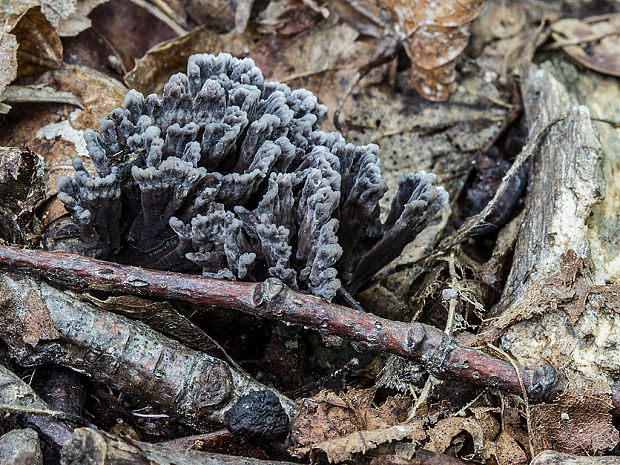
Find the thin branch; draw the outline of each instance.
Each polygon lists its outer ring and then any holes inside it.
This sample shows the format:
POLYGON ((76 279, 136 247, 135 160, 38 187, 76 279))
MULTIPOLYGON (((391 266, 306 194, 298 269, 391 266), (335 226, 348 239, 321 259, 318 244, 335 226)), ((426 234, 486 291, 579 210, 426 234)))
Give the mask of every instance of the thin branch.
POLYGON ((328 302, 313 296, 294 291, 273 277, 261 283, 234 282, 178 273, 150 270, 93 259, 69 252, 18 249, 14 247, 0 246, 0 267, 17 270, 38 276, 52 283, 77 291, 93 290, 181 300, 196 304, 206 304, 294 324, 298 324, 349 339, 366 347, 401 356, 421 363, 434 377, 459 379, 479 386, 492 387, 519 394, 523 393, 519 378, 523 380, 527 396, 532 399, 553 398, 564 389, 566 378, 549 366, 519 367, 519 377, 510 363, 493 357, 481 351, 463 345, 458 340, 431 326, 420 323, 407 323, 389 320, 328 302))
POLYGON ((551 129, 558 123, 566 119, 565 116, 551 122, 539 130, 523 148, 509 169, 504 176, 494 196, 479 213, 466 219, 459 229, 451 235, 442 240, 435 251, 418 259, 416 262, 430 260, 444 254, 449 250, 467 238, 473 230, 483 223, 496 206, 507 189, 512 179, 518 172, 524 164, 534 153, 551 129))

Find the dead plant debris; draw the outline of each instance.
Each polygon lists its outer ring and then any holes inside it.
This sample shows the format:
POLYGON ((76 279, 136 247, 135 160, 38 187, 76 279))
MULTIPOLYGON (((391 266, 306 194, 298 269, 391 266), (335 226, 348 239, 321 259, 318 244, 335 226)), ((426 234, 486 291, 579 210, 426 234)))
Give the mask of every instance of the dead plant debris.
MULTIPOLYGON (((513 0, 5 0, 0 11, 0 463, 45 464, 122 463, 154 465, 340 463, 375 465, 516 465, 616 463, 620 444, 620 361, 617 356, 620 286, 618 157, 620 134, 620 2, 513 0), (451 199, 426 229, 365 286, 345 285, 328 302, 276 280, 246 274, 235 281, 184 273, 198 270, 158 271, 134 266, 136 242, 128 239, 121 264, 68 253, 46 251, 54 240, 85 244, 98 242, 70 219, 55 190, 59 177, 82 172, 78 159, 91 174, 103 167, 87 130, 100 128, 106 155, 125 160, 122 169, 79 181, 81 202, 114 204, 113 185, 122 186, 125 205, 159 205, 162 219, 176 200, 158 188, 133 190, 128 180, 136 169, 153 170, 164 160, 190 163, 190 152, 169 150, 175 131, 141 132, 139 128, 168 128, 165 115, 173 114, 182 133, 189 122, 178 86, 165 86, 172 74, 185 71, 190 55, 224 53, 253 60, 262 71, 261 109, 252 106, 253 73, 215 72, 223 97, 212 89, 201 94, 206 112, 198 132, 225 127, 213 116, 222 103, 248 118, 236 141, 288 140, 302 156, 290 170, 291 205, 264 180, 255 182, 259 198, 270 197, 280 224, 298 224, 286 215, 313 211, 300 228, 320 224, 328 184, 337 192, 365 192, 376 176, 348 178, 345 174, 366 169, 329 153, 316 164, 308 144, 324 145, 340 131, 348 144, 377 144, 385 195, 373 209, 377 224, 365 225, 363 248, 378 240, 403 174, 422 170, 435 173, 451 199), (161 97, 162 112, 145 96, 139 119, 119 112, 129 88, 161 97), (293 98, 266 80, 313 92, 318 102, 293 98), (322 106, 322 121, 305 121, 300 115, 322 106), (536 214, 557 203, 562 213, 536 214), (102 117, 118 118, 111 134, 102 117), (316 180, 317 192, 310 196, 306 178, 316 180), (162 160, 147 159, 161 143, 162 160), (571 226, 555 224, 561 218, 571 218, 571 226)), ((286 250, 259 242, 259 201, 250 200, 233 211, 246 219, 234 241, 224 230, 193 255, 220 264, 245 244, 265 270, 286 250)), ((188 226, 208 203, 207 190, 185 209, 188 226)), ((291 232, 289 265, 301 270, 296 231, 291 232)), ((220 166, 231 179, 258 176, 230 164, 220 166)), ((180 199, 201 167, 174 182, 180 199)), ((332 222, 341 238, 347 234, 342 205, 332 222)), ((175 244, 168 238, 144 254, 169 253, 175 244)), ((136 236, 127 217, 117 225, 125 237, 136 236)), ((179 253, 195 251, 197 238, 188 236, 179 253)), ((345 201, 375 206, 366 193, 345 201)), ((326 254, 325 234, 315 255, 326 254)))

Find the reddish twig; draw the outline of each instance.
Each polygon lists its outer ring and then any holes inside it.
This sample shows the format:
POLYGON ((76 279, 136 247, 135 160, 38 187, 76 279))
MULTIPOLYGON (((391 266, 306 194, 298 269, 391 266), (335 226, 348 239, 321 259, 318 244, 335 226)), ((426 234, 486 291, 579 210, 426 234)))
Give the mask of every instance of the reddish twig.
MULTIPOLYGON (((209 304, 225 309, 237 310, 257 316, 298 324, 349 339, 366 347, 401 356, 423 364, 428 371, 438 378, 451 378, 466 381, 474 385, 492 387, 522 395, 519 377, 511 364, 493 357, 481 351, 466 346, 434 327, 419 323, 407 323, 389 320, 328 302, 316 297, 291 290, 276 279, 269 279, 262 283, 234 282, 178 273, 151 270, 92 259, 77 254, 59 251, 28 250, 11 247, 0 247, 0 267, 9 268, 33 274, 53 283, 78 291, 96 290, 114 293, 124 293, 169 299, 176 299, 198 304, 209 304)), ((566 387, 565 377, 549 366, 532 367, 517 367, 528 397, 533 400, 552 399, 566 387)))

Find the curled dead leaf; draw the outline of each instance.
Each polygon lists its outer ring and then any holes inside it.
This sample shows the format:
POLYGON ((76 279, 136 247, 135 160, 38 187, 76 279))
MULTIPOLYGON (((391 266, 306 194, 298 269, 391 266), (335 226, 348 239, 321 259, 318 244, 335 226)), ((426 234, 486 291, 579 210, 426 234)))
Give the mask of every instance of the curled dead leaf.
POLYGON ((29 9, 17 18, 11 31, 16 37, 19 45, 17 53, 18 67, 18 76, 33 75, 47 70, 60 68, 63 61, 63 50, 59 35, 43 13, 41 7, 37 6, 29 9))
POLYGON ((360 33, 381 39, 373 60, 361 64, 364 69, 374 62, 381 62, 381 56, 387 57, 396 55, 399 44, 403 44, 411 63, 411 80, 415 88, 424 98, 435 101, 445 101, 455 89, 455 62, 468 43, 470 26, 473 21, 481 11, 485 0, 464 0, 457 2, 449 0, 383 0, 375 2, 368 0, 359 1, 341 0, 335 5, 344 19, 357 29, 360 33))
POLYGON ((612 14, 599 17, 594 17, 581 20, 572 18, 562 19, 551 24, 552 36, 556 41, 554 47, 560 47, 572 58, 584 66, 598 72, 615 76, 620 76, 620 14, 612 14))
POLYGON ((43 0, 39 1, 31 0, 7 0, 2 3, 2 8, 0 12, 0 18, 3 22, 8 18, 17 18, 31 8, 40 6, 41 10, 55 31, 61 36, 73 36, 90 27, 91 23, 87 16, 95 7, 108 0, 43 0))
POLYGON ((314 397, 303 399, 298 413, 291 425, 291 437, 294 447, 292 454, 301 457, 312 451, 323 450, 335 461, 344 460, 352 454, 372 449, 381 443, 408 438, 415 440, 424 434, 421 424, 415 423, 403 425, 410 402, 408 398, 398 397, 389 398, 379 407, 372 407, 376 389, 351 389, 345 393, 336 394, 330 391, 322 391, 314 397), (389 429, 398 424, 403 428, 389 429))
POLYGON ((407 54, 412 63, 411 76, 412 82, 419 93, 430 100, 445 101, 454 90, 455 73, 454 68, 455 60, 465 48, 468 42, 470 24, 482 10, 485 0, 470 0, 455 2, 447 0, 439 1, 386 0, 382 2, 402 31, 402 36, 407 54))
POLYGON ((512 436, 503 430, 497 438, 495 442, 495 450, 494 455, 499 465, 527 465, 528 461, 526 453, 512 436))
POLYGON ((124 76, 124 80, 129 88, 137 89, 145 95, 160 92, 172 73, 186 69, 188 57, 196 53, 212 53, 227 52, 235 56, 240 57, 247 55, 251 46, 251 41, 245 37, 234 32, 223 35, 219 35, 207 28, 202 27, 182 36, 160 43, 147 52, 144 57, 136 61, 134 68, 124 76))
POLYGON ((64 103, 76 106, 82 108, 82 103, 73 93, 59 91, 47 85, 40 84, 40 85, 19 86, 15 85, 8 86, 0 96, 0 102, 6 102, 11 104, 26 103, 64 103))
POLYGON ((475 417, 449 417, 441 420, 432 428, 427 432, 431 442, 426 446, 429 450, 442 453, 450 451, 452 456, 459 453, 465 443, 465 439, 464 434, 470 435, 473 447, 473 456, 478 459, 487 460, 491 457, 494 445, 493 441, 499 430, 499 425, 496 419, 485 409, 475 411, 475 417))
POLYGON ((422 421, 412 421, 414 422, 386 427, 373 430, 359 431, 354 432, 346 436, 330 440, 315 444, 311 447, 311 459, 314 460, 319 451, 324 452, 331 463, 338 463, 343 461, 352 459, 355 454, 359 453, 363 454, 370 450, 374 449, 382 444, 407 439, 418 443, 426 439, 422 421))

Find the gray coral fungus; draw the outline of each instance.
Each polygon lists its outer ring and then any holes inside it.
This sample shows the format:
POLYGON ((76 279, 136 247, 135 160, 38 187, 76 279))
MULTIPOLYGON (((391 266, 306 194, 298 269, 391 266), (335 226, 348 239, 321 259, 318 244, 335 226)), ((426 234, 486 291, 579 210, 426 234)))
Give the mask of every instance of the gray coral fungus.
POLYGON ((327 110, 309 90, 292 90, 283 83, 265 81, 252 59, 238 59, 226 54, 213 55, 203 54, 190 57, 186 74, 174 74, 165 86, 162 98, 129 90, 122 108, 116 108, 100 122, 99 133, 91 130, 84 132, 88 150, 97 173, 93 177, 78 158, 74 160, 75 178, 63 177, 58 181, 58 196, 69 212, 79 234, 79 251, 94 257, 158 269, 193 272, 226 279, 261 280, 271 276, 330 301, 341 287, 355 293, 374 273, 399 255, 447 201, 447 191, 434 185, 435 175, 420 172, 403 176, 385 224, 380 221, 379 201, 388 189, 381 176, 377 145, 348 145, 339 132, 324 133, 317 123, 327 110))

